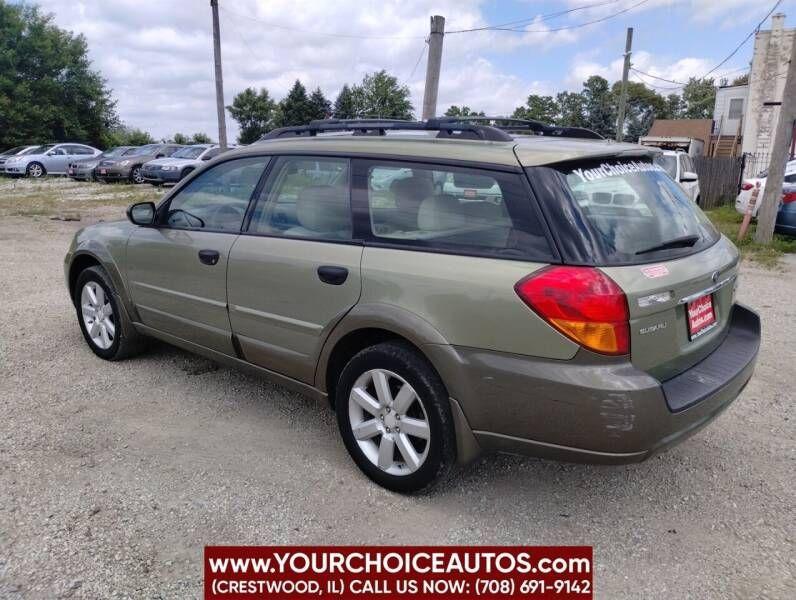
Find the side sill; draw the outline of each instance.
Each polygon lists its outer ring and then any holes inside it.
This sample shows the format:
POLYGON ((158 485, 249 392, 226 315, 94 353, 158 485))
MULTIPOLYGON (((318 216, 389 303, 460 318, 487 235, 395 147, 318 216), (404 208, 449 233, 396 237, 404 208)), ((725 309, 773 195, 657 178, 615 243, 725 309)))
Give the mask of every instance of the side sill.
POLYGON ((309 385, 267 369, 228 355, 152 328, 140 323, 132 323, 137 331, 144 335, 149 336, 220 363, 246 372, 256 376, 265 378, 298 393, 303 394, 318 400, 326 400, 326 394, 309 385))

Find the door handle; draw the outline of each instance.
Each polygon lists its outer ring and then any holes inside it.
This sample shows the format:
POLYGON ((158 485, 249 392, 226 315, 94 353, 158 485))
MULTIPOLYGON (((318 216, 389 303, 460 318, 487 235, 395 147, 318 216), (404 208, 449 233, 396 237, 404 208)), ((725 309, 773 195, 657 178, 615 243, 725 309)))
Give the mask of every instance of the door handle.
POLYGON ((321 266, 317 269, 318 277, 323 282, 332 285, 341 285, 346 281, 348 274, 348 269, 343 267, 335 266, 321 266))
POLYGON ((205 249, 198 252, 199 259, 203 264, 210 265, 215 265, 218 263, 220 256, 220 252, 213 250, 205 249))

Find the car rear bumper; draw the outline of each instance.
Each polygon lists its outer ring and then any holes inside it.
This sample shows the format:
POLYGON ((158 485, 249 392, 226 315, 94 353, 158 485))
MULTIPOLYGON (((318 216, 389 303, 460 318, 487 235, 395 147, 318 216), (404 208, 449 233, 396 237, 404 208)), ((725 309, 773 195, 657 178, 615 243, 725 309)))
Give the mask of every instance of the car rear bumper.
POLYGON ((117 168, 97 167, 95 171, 95 178, 103 180, 115 180, 128 179, 130 175, 131 169, 129 168, 117 168), (105 169, 106 173, 102 173, 102 169, 105 169))
POLYGON ((441 346, 427 346, 429 354, 461 408, 474 437, 481 449, 523 454, 576 462, 617 463, 638 462, 685 439, 713 420, 737 398, 752 376, 760 344, 760 321, 756 312, 735 304, 724 340, 710 355, 688 370, 665 382, 661 382, 636 368, 625 359, 609 358, 582 351, 571 361, 553 361, 472 349, 456 348, 456 365, 446 358, 441 346))

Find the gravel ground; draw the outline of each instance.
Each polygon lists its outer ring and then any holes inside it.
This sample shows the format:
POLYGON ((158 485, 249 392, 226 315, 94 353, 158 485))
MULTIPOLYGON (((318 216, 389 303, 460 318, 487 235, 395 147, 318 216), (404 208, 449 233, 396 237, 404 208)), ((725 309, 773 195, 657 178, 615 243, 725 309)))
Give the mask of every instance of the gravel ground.
POLYGON ((792 598, 794 586, 794 437, 793 402, 796 326, 796 262, 788 258, 779 272, 743 265, 740 298, 762 313, 765 335, 757 373, 736 404, 708 428, 681 445, 642 464, 619 467, 585 466, 506 456, 486 456, 427 497, 402 497, 378 488, 362 477, 348 458, 328 407, 159 343, 143 357, 109 365, 94 356, 85 345, 63 286, 62 259, 72 233, 83 224, 120 210, 97 207, 78 224, 28 216, 0 216, 0 506, 0 598, 200 598, 204 544, 587 544, 595 547, 597 598, 792 598))

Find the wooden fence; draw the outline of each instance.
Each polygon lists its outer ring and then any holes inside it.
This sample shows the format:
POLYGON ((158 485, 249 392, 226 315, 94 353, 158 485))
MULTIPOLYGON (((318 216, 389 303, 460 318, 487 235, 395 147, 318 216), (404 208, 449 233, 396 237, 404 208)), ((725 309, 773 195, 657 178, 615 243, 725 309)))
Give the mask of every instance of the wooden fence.
POLYGON ((738 194, 744 163, 743 157, 694 157, 693 160, 699 180, 700 192, 700 204, 702 208, 714 208, 734 201, 738 194))

